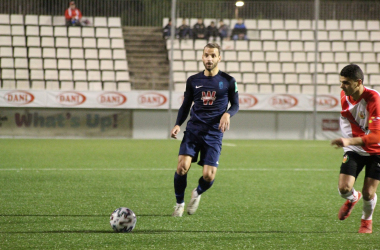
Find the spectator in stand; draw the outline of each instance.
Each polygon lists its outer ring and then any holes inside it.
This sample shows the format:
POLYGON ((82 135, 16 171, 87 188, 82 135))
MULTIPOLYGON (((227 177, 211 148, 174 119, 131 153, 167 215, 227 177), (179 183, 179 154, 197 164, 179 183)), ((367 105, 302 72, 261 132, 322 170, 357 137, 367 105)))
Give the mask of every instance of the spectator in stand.
POLYGON ((223 40, 224 39, 229 40, 230 35, 229 32, 229 26, 225 24, 224 24, 223 20, 220 20, 219 22, 219 26, 218 30, 219 32, 219 36, 221 40, 222 42, 223 40))
POLYGON ((172 21, 170 17, 168 23, 164 28, 163 31, 163 38, 166 39, 170 38, 171 34, 171 31, 172 21))
POLYGON ((206 40, 209 41, 210 38, 213 37, 213 41, 215 42, 217 37, 219 36, 219 33, 214 21, 213 20, 207 28, 206 36, 206 40))
POLYGON ((196 24, 193 27, 192 34, 193 32, 193 40, 198 39, 205 39, 206 37, 206 28, 203 22, 202 18, 198 18, 198 20, 196 24))
POLYGON ((70 1, 68 10, 67 8, 65 12, 66 23, 66 26, 81 26, 81 21, 82 15, 81 11, 78 8, 77 9, 74 1, 70 1))
POLYGON ((236 23, 232 32, 232 39, 235 40, 247 40, 247 29, 244 23, 242 18, 239 18, 237 23, 236 23))
POLYGON ((182 21, 182 25, 178 27, 178 33, 179 39, 191 38, 190 37, 192 36, 191 31, 191 29, 189 25, 187 25, 186 20, 187 19, 183 19, 182 21))

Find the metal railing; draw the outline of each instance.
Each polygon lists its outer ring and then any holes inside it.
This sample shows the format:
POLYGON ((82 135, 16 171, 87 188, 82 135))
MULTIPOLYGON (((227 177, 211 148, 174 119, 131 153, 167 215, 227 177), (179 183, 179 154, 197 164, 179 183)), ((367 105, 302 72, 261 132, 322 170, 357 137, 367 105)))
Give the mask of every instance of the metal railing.
MULTIPOLYGON (((171 10, 171 0, 81 0, 77 2, 77 6, 82 12, 84 16, 120 16, 122 20, 122 25, 133 26, 162 26, 162 21, 164 17, 169 17, 171 10)), ((239 17, 247 19, 314 19, 314 1, 256 1, 252 2, 246 2, 244 6, 238 9, 239 17)), ((320 6, 320 19, 377 20, 380 16, 380 1, 375 1, 321 1, 320 6)), ((206 18, 230 19, 235 17, 236 10, 235 1, 203 1, 177 0, 177 7, 176 16, 186 18, 195 18, 199 17, 206 18)), ((63 15, 65 10, 68 6, 68 0, 0 0, 0 13, 7 14, 15 14, 56 15, 63 15)))

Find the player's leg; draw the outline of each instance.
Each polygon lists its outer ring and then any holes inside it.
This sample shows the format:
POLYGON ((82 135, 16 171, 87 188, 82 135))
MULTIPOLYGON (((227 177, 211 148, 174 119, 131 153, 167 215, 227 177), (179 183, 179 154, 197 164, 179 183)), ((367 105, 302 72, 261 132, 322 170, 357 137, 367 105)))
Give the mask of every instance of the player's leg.
POLYGON ((217 169, 217 167, 208 165, 204 165, 203 168, 203 173, 198 182, 198 187, 193 190, 191 194, 191 198, 189 203, 187 207, 187 211, 190 215, 195 213, 199 205, 201 194, 208 190, 213 185, 217 169))
POLYGON ((364 166, 363 157, 353 152, 346 152, 343 159, 343 164, 342 162, 340 173, 338 187, 339 192, 342 198, 346 199, 346 201, 339 210, 338 217, 341 220, 345 220, 351 213, 353 209, 356 204, 361 198, 362 194, 353 188, 356 178, 363 168, 364 166))
POLYGON ((376 192, 379 182, 380 181, 369 177, 366 177, 364 183, 362 192, 363 194, 363 208, 361 220, 361 225, 359 229, 359 233, 372 233, 372 217, 377 201, 377 197, 376 192))
POLYGON ((187 155, 179 155, 177 169, 174 176, 174 185, 176 200, 176 204, 175 209, 172 215, 172 216, 177 217, 181 217, 183 213, 185 204, 184 201, 185 190, 187 185, 187 173, 190 168, 192 159, 192 157, 187 155))
POLYGON ((202 145, 206 145, 201 149, 201 158, 199 164, 203 166, 203 172, 198 182, 198 187, 193 190, 191 198, 189 203, 187 209, 188 214, 194 214, 199 206, 200 199, 202 194, 209 189, 213 185, 219 162, 219 158, 221 151, 221 137, 208 135, 202 139, 206 142, 202 145))
POLYGON ((185 204, 184 201, 185 191, 187 184, 187 172, 189 171, 192 161, 197 159, 199 148, 197 144, 197 139, 195 135, 189 132, 185 131, 180 147, 178 160, 177 169, 174 176, 174 187, 176 199, 176 203, 175 210, 172 216, 177 217, 181 217, 183 213, 185 204))
POLYGON ((187 155, 179 155, 178 160, 177 170, 176 170, 174 178, 174 184, 175 192, 177 203, 178 204, 184 203, 184 197, 185 191, 187 184, 187 173, 190 168, 192 159, 192 157, 187 155))
POLYGON ((372 155, 374 156, 369 157, 369 161, 366 166, 366 176, 364 181, 362 193, 363 193, 363 208, 361 221, 361 225, 358 233, 372 233, 372 217, 377 201, 377 197, 376 193, 380 178, 380 170, 379 166, 380 162, 380 157, 376 155, 372 155))

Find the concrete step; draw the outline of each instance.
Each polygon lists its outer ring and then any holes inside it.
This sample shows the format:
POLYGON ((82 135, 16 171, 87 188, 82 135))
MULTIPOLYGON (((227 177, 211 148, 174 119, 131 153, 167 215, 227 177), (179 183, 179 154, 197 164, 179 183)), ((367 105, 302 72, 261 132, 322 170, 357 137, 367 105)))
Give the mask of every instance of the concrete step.
POLYGON ((165 83, 164 84, 160 83, 140 82, 142 83, 132 83, 131 86, 133 90, 168 90, 169 88, 169 84, 165 83))
POLYGON ((132 89, 148 89, 153 90, 168 89, 169 77, 169 64, 166 47, 166 42, 162 37, 162 28, 150 27, 123 27, 123 32, 127 54, 128 63, 132 86, 132 89))
POLYGON ((126 34, 124 34, 124 40, 127 41, 156 41, 163 40, 162 36, 154 36, 150 35, 138 36, 134 36, 126 34))
POLYGON ((156 67, 154 68, 148 67, 134 68, 130 67, 129 70, 134 76, 138 75, 137 76, 141 74, 147 77, 168 77, 169 75, 169 69, 167 68, 160 68, 156 67))
POLYGON ((158 46, 163 48, 166 49, 166 45, 165 40, 130 40, 126 40, 124 44, 126 46, 124 47, 135 46, 146 46, 144 47, 158 46))
POLYGON ((157 57, 147 60, 147 58, 143 57, 139 57, 135 56, 134 55, 133 60, 129 60, 129 53, 128 56, 128 65, 135 64, 133 63, 140 64, 150 64, 148 63, 154 64, 152 65, 158 64, 160 65, 165 64, 169 65, 169 62, 167 57, 157 57))
POLYGON ((157 33, 161 33, 162 35, 163 28, 155 27, 151 27, 133 26, 124 26, 123 28, 123 32, 127 32, 135 34, 140 34, 157 33))
MULTIPOLYGON (((130 82, 133 83, 134 86, 144 85, 149 86, 155 86, 153 85, 162 86, 169 86, 169 79, 165 80, 153 79, 131 79, 130 82)), ((153 89, 157 89, 155 88, 150 88, 153 89)))
POLYGON ((137 58, 141 58, 154 60, 158 59, 163 60, 168 58, 166 53, 150 53, 128 52, 127 50, 127 55, 128 59, 135 60, 137 58))
POLYGON ((167 53, 165 47, 161 46, 124 46, 126 47, 126 51, 131 53, 135 52, 142 53, 152 53, 150 52, 158 53, 160 52, 164 54, 167 53))
POLYGON ((149 67, 152 68, 161 68, 167 70, 169 70, 169 64, 168 62, 154 61, 138 61, 140 62, 131 61, 131 63, 128 63, 129 68, 134 69, 149 67))
POLYGON ((129 70, 131 79, 150 79, 165 80, 169 79, 169 72, 164 72, 162 73, 158 72, 154 72, 145 70, 141 70, 139 71, 130 71, 129 70))

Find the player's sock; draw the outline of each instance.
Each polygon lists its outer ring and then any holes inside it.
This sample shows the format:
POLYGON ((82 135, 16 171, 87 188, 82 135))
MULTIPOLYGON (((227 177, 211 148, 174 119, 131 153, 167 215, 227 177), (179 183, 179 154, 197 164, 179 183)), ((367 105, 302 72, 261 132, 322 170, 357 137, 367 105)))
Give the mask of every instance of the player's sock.
POLYGON ((176 173, 175 171, 174 180, 174 185, 176 200, 177 200, 177 204, 180 204, 184 202, 185 188, 186 190, 187 182, 187 174, 186 174, 182 176, 176 173))
POLYGON ((358 193, 353 187, 352 190, 348 192, 345 194, 343 194, 339 192, 342 198, 349 200, 351 202, 355 202, 358 198, 358 193))
POLYGON ((376 205, 377 199, 377 197, 376 192, 374 198, 369 201, 367 201, 363 199, 363 204, 362 219, 365 220, 372 220, 372 216, 376 205))
POLYGON ((206 191, 213 185, 214 181, 214 180, 210 182, 205 181, 202 175, 199 180, 199 184, 196 190, 198 194, 199 195, 200 195, 206 191))

